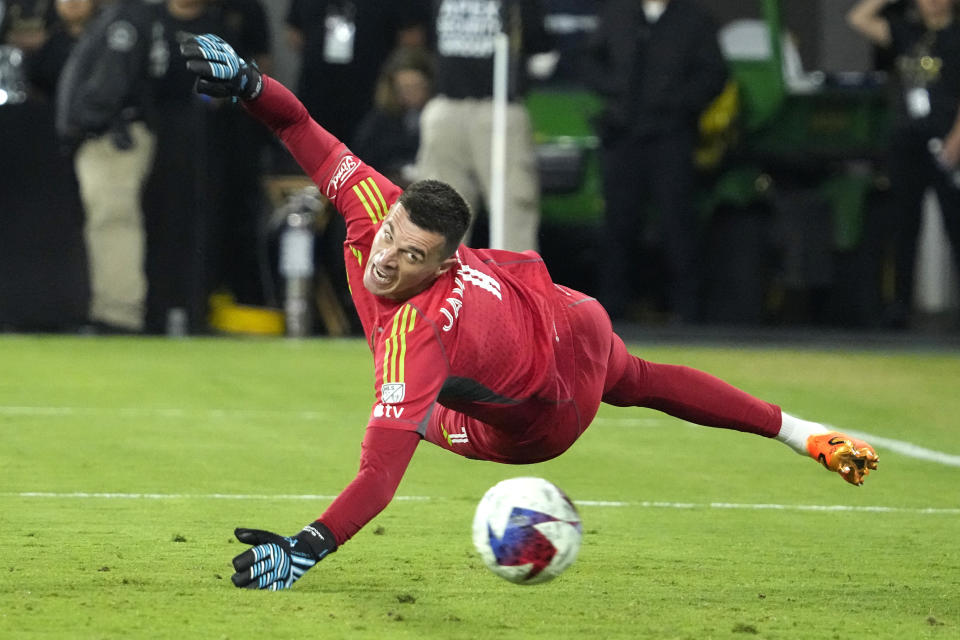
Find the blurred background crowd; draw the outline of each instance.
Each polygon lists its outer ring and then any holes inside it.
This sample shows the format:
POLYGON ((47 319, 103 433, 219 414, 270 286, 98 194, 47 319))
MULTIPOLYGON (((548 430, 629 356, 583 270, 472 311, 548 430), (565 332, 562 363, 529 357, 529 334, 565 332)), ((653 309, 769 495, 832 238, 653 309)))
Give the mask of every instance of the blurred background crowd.
POLYGON ((658 326, 822 326, 878 330, 958 332, 956 264, 960 240, 960 32, 954 0, 310 0, 0 0, 0 330, 136 334, 283 333, 291 295, 310 306, 301 335, 357 333, 341 264, 342 224, 273 137, 235 102, 198 96, 178 50, 180 33, 216 33, 294 91, 316 120, 398 185, 433 176, 455 185, 476 213, 468 243, 485 246, 489 239, 494 35, 507 34, 510 54, 507 88, 504 248, 540 251, 557 281, 597 294, 616 322, 658 326), (290 257, 292 224, 309 233, 307 265, 290 257))

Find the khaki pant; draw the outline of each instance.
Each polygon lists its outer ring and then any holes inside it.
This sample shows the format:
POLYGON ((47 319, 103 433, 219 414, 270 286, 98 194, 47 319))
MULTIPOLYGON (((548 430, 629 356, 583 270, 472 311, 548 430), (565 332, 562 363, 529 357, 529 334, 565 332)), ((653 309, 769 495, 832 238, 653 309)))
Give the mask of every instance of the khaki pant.
POLYGON ((153 162, 155 137, 143 123, 135 122, 129 127, 134 146, 127 150, 117 149, 109 134, 88 140, 79 147, 75 157, 75 168, 85 213, 84 234, 88 258, 91 295, 88 319, 136 331, 143 330, 144 306, 147 285, 144 266, 145 238, 141 194, 142 188, 153 162))
MULTIPOLYGON (((433 178, 448 183, 463 196, 475 216, 482 199, 488 210, 491 178, 491 161, 492 101, 488 99, 452 99, 438 95, 425 106, 421 120, 421 140, 417 163, 417 174, 420 179, 433 178)), ((532 138, 532 128, 528 112, 523 104, 510 103, 507 108, 504 249, 519 251, 538 248, 537 237, 540 217, 539 180, 532 138)), ((469 244, 470 234, 469 230, 464 242, 469 244)))

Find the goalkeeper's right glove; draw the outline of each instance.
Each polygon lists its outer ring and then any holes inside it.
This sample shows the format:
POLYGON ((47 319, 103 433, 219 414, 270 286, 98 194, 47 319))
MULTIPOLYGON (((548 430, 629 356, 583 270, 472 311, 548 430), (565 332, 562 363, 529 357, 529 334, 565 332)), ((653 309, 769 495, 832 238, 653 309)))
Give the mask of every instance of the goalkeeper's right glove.
POLYGON ((220 37, 212 34, 187 35, 181 42, 180 49, 187 61, 187 69, 199 76, 196 87, 198 92, 218 98, 235 96, 243 100, 251 100, 258 97, 263 87, 262 75, 255 65, 248 63, 236 53, 232 47, 220 37))
POLYGON ((308 570, 328 554, 336 550, 337 544, 333 535, 321 522, 315 521, 293 537, 284 537, 268 531, 239 528, 234 531, 239 541, 255 546, 233 558, 233 565, 236 571, 232 577, 234 585, 241 588, 278 590, 288 588, 308 570))

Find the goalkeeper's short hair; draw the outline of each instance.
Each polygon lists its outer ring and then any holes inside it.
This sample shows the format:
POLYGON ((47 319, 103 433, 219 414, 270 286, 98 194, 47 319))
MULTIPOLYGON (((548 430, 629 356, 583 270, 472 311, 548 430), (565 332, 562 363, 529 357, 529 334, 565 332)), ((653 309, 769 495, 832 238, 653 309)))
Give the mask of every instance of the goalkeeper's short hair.
POLYGON ((433 179, 415 181, 401 194, 399 201, 404 207, 415 225, 426 230, 443 235, 445 239, 445 250, 448 256, 453 254, 467 230, 470 222, 470 213, 469 208, 462 196, 449 184, 433 179))

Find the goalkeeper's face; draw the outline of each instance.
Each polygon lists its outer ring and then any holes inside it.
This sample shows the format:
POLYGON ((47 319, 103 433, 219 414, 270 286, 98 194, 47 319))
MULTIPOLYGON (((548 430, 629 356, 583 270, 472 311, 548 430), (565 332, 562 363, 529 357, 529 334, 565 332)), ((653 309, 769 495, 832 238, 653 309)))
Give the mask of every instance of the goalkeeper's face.
POLYGON ((369 258, 364 273, 363 282, 366 289, 372 294, 396 301, 404 301, 426 289, 441 275, 451 268, 456 262, 456 257, 446 256, 445 239, 442 234, 423 229, 412 222, 403 205, 398 202, 392 208, 374 237, 369 258))

